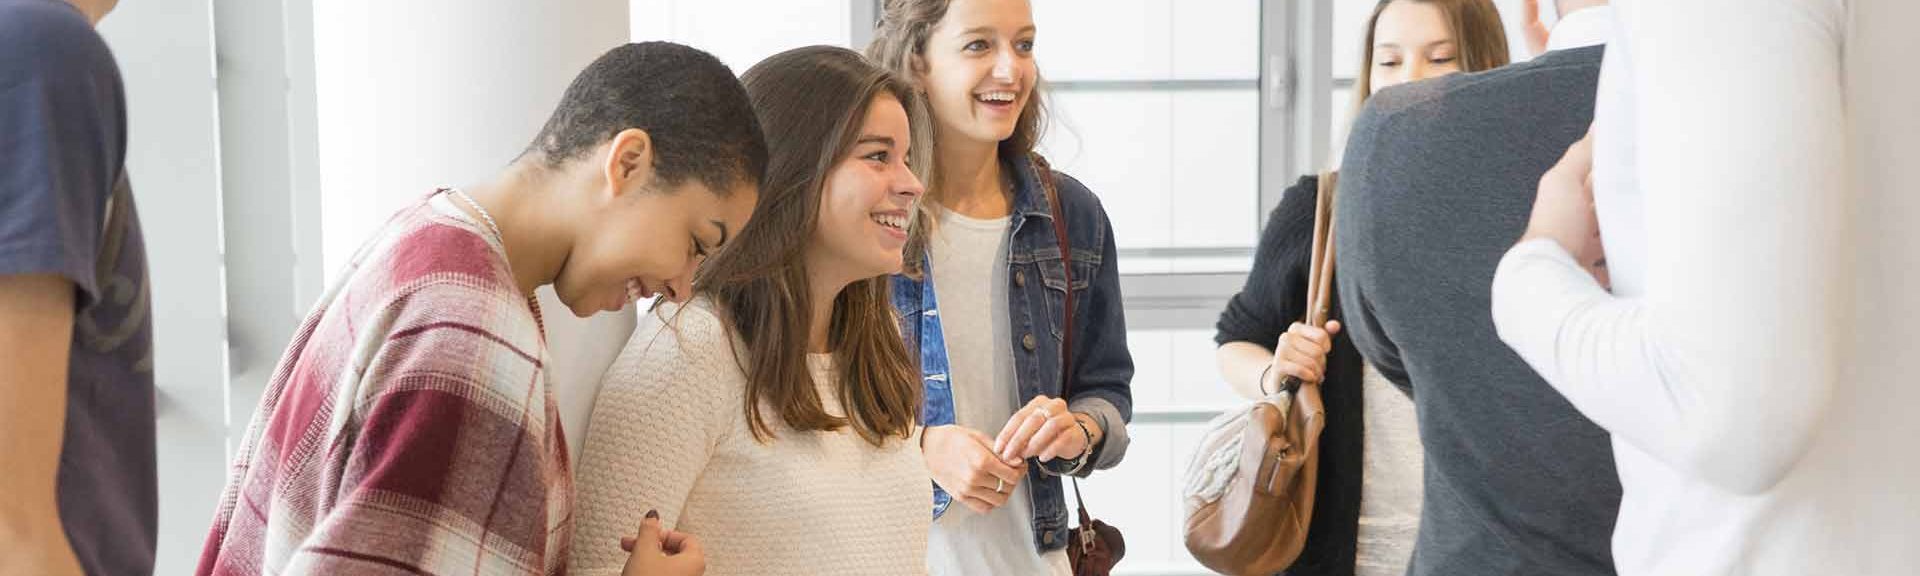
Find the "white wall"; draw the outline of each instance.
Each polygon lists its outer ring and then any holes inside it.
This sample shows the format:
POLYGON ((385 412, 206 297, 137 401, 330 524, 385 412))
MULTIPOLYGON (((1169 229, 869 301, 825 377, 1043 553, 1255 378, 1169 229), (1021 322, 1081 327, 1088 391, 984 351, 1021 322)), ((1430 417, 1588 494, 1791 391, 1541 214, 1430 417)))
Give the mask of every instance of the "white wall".
POLYGON ((220 191, 211 6, 208 0, 144 0, 123 3, 100 27, 120 63, 128 96, 131 143, 127 160, 147 245, 152 292, 155 375, 158 388, 158 440, 160 528, 156 574, 189 574, 197 557, 225 476, 225 387, 227 380, 223 300, 220 191))
MULTIPOLYGON (((356 249, 395 211, 442 187, 466 185, 492 175, 516 157, 538 132, 573 77, 596 57, 629 39, 629 6, 625 0, 571 0, 567 2, 518 2, 506 0, 333 0, 313 3, 321 191, 321 232, 327 278, 332 281, 356 249)), ((548 289, 540 291, 552 357, 548 372, 571 441, 578 447, 599 375, 623 346, 635 320, 631 314, 603 314, 590 320, 575 319, 548 289)))

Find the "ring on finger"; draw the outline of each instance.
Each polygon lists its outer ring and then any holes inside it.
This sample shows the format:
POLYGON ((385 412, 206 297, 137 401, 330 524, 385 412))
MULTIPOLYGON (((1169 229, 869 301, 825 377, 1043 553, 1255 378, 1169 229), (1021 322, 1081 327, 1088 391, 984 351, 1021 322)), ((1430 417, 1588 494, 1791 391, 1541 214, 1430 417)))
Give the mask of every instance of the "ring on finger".
POLYGON ((996 478, 996 486, 994 490, 997 494, 1004 494, 1005 483, 1004 479, 996 478))

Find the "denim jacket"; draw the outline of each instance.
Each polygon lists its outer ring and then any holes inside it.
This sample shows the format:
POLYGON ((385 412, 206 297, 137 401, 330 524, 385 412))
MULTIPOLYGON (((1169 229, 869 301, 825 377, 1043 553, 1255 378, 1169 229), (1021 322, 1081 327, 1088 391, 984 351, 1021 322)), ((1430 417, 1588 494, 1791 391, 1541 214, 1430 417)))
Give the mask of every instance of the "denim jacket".
MULTIPOLYGON (((1070 410, 1090 415, 1105 433, 1079 474, 1115 467, 1123 458, 1129 442, 1126 424, 1131 418, 1130 383, 1134 370, 1127 343, 1112 227, 1098 199, 1074 178, 1054 171, 1053 177, 1068 224, 1075 308, 1072 397, 1067 398, 1070 410)), ((1021 405, 1039 395, 1058 397, 1062 390, 1063 307, 1066 281, 1049 201, 1038 181, 1034 163, 1022 157, 1003 161, 1015 179, 1008 244, 1008 314, 1012 331, 1015 372, 1021 405)), ((928 263, 927 277, 918 280, 899 274, 892 279, 893 301, 908 348, 919 351, 923 383, 922 424, 928 427, 955 424, 954 401, 947 374, 947 356, 931 276, 935 272, 928 263)), ((1042 552, 1063 548, 1067 542, 1068 510, 1057 460, 1046 465, 1030 461, 1027 483, 1032 501, 1035 547, 1042 552)), ((952 497, 935 485, 932 511, 936 519, 952 505, 952 497)))

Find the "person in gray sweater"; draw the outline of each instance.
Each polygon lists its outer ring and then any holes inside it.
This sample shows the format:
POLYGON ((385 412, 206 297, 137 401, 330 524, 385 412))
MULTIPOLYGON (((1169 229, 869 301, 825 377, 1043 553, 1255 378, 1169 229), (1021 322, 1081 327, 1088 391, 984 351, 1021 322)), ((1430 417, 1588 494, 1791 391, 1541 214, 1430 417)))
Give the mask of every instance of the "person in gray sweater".
POLYGON ((1424 506, 1411 567, 1411 575, 1612 575, 1610 540, 1621 495, 1607 433, 1586 419, 1497 338, 1490 314, 1490 283, 1499 259, 1523 231, 1540 178, 1590 126, 1603 47, 1551 51, 1533 60, 1481 73, 1455 75, 1381 91, 1357 119, 1349 139, 1335 212, 1338 297, 1353 341, 1387 378, 1413 396, 1426 457, 1424 506))

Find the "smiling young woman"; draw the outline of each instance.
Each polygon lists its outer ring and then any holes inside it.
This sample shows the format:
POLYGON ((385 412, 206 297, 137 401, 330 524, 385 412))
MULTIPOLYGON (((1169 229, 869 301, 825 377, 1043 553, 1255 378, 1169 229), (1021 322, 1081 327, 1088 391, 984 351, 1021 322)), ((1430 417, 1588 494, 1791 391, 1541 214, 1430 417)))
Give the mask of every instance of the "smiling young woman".
POLYGON ((907 274, 896 278, 894 300, 910 348, 919 354, 924 394, 924 453, 935 487, 928 567, 935 574, 1067 574, 1067 508, 1061 475, 1083 476, 1118 465, 1127 450, 1133 364, 1126 346, 1113 229, 1097 197, 1071 176, 1049 170, 1034 150, 1045 122, 1044 94, 1033 50, 1038 32, 1028 0, 892 0, 887 3, 868 56, 915 82, 930 103, 933 141, 928 194, 906 250, 907 274), (1064 225, 1067 246, 1062 246, 1055 224, 1064 225))
POLYGON ((919 388, 888 304, 888 277, 901 269, 909 215, 924 188, 905 160, 915 152, 911 119, 917 99, 907 83, 845 48, 814 46, 777 54, 750 69, 743 78, 772 150, 759 208, 735 241, 704 264, 695 281, 696 299, 645 314, 630 343, 606 375, 593 412, 580 466, 582 532, 572 568, 587 575, 612 572, 626 559, 617 544, 651 509, 673 530, 699 534, 707 550, 708 574, 917 574, 925 571, 928 485, 916 437, 919 388))

